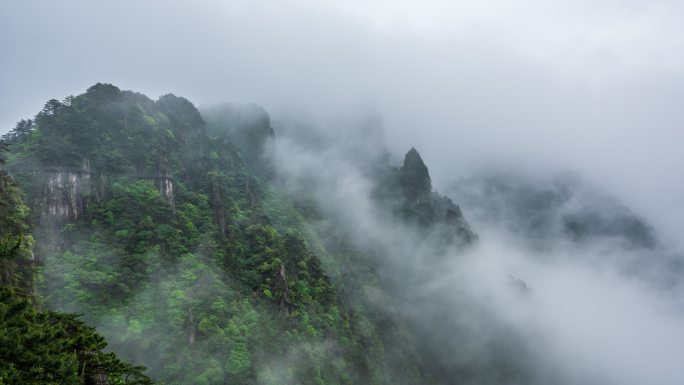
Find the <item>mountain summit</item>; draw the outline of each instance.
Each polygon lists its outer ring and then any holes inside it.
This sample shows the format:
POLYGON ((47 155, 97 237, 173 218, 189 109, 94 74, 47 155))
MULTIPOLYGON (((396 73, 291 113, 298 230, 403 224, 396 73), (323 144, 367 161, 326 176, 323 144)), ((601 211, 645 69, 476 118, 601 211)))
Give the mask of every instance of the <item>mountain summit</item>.
POLYGON ((403 166, 399 169, 401 183, 405 197, 408 203, 415 204, 428 198, 432 191, 431 179, 429 175, 428 169, 417 150, 412 147, 405 156, 403 166))

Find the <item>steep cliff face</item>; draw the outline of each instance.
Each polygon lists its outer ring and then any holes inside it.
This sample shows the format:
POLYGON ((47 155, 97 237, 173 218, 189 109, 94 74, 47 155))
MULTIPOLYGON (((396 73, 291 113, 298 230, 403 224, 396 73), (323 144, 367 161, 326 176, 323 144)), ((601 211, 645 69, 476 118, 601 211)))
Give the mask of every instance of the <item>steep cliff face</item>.
POLYGON ((106 173, 97 172, 91 168, 89 160, 84 160, 80 169, 76 170, 65 170, 59 171, 46 170, 36 170, 35 174, 39 175, 40 193, 36 194, 34 199, 31 203, 32 210, 41 220, 40 224, 61 224, 72 221, 77 221, 86 214, 89 203, 98 204, 107 198, 111 190, 111 182, 122 177, 137 180, 154 180, 161 195, 175 211, 174 186, 174 177, 166 159, 159 162, 158 172, 157 176, 131 176, 114 172, 106 173))
POLYGON ((87 201, 92 197, 97 200, 97 195, 92 192, 100 190, 92 187, 90 163, 85 159, 80 170, 72 171, 51 171, 45 173, 45 179, 43 191, 38 197, 37 201, 33 205, 34 210, 38 212, 41 216, 50 217, 63 221, 76 220, 84 214, 86 209, 87 201))
POLYGON ((407 205, 416 205, 428 200, 432 191, 431 179, 427 168, 418 152, 415 148, 411 148, 405 156, 403 165, 399 170, 399 177, 404 196, 407 205))
POLYGON ((45 185, 45 192, 42 198, 41 206, 45 206, 42 211, 45 215, 54 216, 68 220, 76 220, 82 215, 85 210, 85 195, 89 193, 89 174, 85 174, 68 172, 58 172, 50 175, 45 185))
POLYGON ((172 208, 175 214, 174 184, 173 172, 166 159, 162 159, 159 163, 157 180, 159 188, 160 193, 169 204, 172 208))

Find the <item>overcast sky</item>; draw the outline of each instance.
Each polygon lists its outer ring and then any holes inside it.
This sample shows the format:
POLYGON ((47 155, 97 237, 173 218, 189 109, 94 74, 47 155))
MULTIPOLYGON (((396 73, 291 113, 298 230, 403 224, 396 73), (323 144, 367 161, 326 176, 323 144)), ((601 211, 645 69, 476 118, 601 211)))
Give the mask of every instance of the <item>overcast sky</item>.
POLYGON ((108 82, 155 97, 170 92, 186 97, 199 105, 222 101, 255 102, 267 108, 274 117, 294 111, 310 114, 324 124, 336 117, 371 111, 381 117, 390 149, 400 153, 415 145, 426 159, 438 187, 490 161, 549 169, 573 168, 609 188, 659 226, 674 241, 684 227, 684 126, 684 2, 673 0, 584 0, 372 1, 352 0, 238 1, 102 0, 3 0, 0 11, 0 133, 9 130, 18 119, 32 117, 48 99, 80 93, 95 82, 108 82))

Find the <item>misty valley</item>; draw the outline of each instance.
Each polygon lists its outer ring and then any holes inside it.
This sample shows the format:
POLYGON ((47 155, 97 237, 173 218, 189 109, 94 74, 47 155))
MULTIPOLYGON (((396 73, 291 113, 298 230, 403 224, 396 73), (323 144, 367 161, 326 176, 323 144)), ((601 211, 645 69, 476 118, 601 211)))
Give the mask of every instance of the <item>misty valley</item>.
POLYGON ((80 95, 49 101, 33 118, 20 121, 0 142, 0 384, 85 384, 398 385, 673 384, 670 369, 681 359, 682 291, 684 260, 637 211, 576 173, 560 172, 541 177, 500 170, 478 171, 467 177, 457 176, 435 188, 423 155, 415 147, 398 154, 388 150, 372 118, 342 133, 302 119, 275 119, 257 105, 221 104, 199 108, 183 97, 167 94, 156 99, 99 82, 80 95), (673 353, 643 361, 652 351, 673 353))

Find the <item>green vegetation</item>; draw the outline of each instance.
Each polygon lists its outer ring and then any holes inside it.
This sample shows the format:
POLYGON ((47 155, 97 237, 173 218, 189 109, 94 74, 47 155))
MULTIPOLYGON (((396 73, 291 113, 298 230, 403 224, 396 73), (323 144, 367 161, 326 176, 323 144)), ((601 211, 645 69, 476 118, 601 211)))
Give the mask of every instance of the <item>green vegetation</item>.
POLYGON ((20 192, 10 177, 0 172, 0 285, 7 287, 27 286, 31 288, 32 278, 30 263, 31 265, 33 239, 28 232, 28 207, 22 202, 20 192))
POLYGON ((0 173, 0 284, 0 384, 152 384, 151 380, 143 374, 144 368, 121 362, 114 353, 101 351, 107 346, 105 339, 92 328, 79 319, 79 315, 40 310, 36 303, 39 299, 32 293, 34 285, 34 269, 32 257, 33 239, 28 232, 28 207, 23 203, 19 190, 8 175, 0 173))
POLYGON ((20 290, 4 287, 0 289, 0 383, 9 384, 152 384, 151 380, 143 374, 144 367, 130 365, 119 360, 114 353, 106 353, 101 350, 107 345, 103 337, 73 314, 37 310, 32 298, 20 290))
MULTIPOLYGON (((11 145, 6 168, 20 184, 31 207, 38 271, 33 276, 48 308, 79 313, 106 336, 113 351, 130 361, 147 365, 150 376, 166 384, 400 384, 431 383, 420 371, 421 359, 412 346, 411 337, 393 309, 391 297, 382 290, 371 264, 356 251, 337 228, 308 225, 308 219, 317 215, 315 207, 302 212, 269 178, 271 174, 261 152, 272 133, 267 115, 256 109, 249 118, 216 109, 209 128, 191 102, 169 94, 154 102, 143 95, 99 83, 81 95, 61 101, 51 100, 33 120, 21 122, 5 138, 11 145), (383 300, 383 308, 373 305, 383 300)), ((59 316, 28 309, 22 317, 38 327, 59 316)), ((72 316, 63 316, 59 321, 85 333, 94 332, 72 316)), ((102 339, 85 339, 84 351, 100 351, 102 339)), ((111 361, 118 371, 111 370, 111 379, 134 368, 111 361)), ((84 373, 95 373, 98 367, 88 363, 84 373)), ((33 242, 31 238, 19 236, 25 246, 33 242)), ((8 238, 10 247, 19 239, 8 238)))

